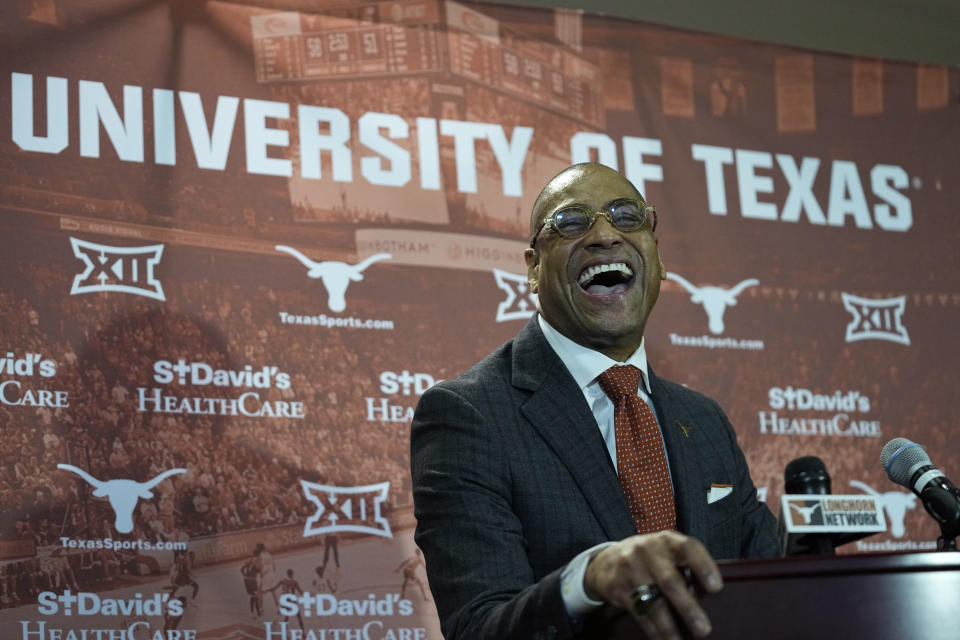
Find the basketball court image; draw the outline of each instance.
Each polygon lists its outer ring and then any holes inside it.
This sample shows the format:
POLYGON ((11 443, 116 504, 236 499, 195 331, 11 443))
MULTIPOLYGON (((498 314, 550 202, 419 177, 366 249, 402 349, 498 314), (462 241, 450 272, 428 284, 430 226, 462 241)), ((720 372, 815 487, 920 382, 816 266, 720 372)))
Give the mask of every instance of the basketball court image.
MULTIPOLYGON (((122 577, 125 586, 97 592, 101 614, 78 615, 75 603, 71 615, 64 615, 64 605, 57 600, 58 612, 48 616, 40 612, 40 604, 33 603, 0 610, 0 628, 17 631, 17 637, 25 639, 52 638, 51 629, 63 629, 61 638, 82 638, 82 629, 101 630, 104 638, 123 629, 123 640, 186 640, 190 637, 214 640, 247 639, 327 640, 333 638, 440 638, 435 606, 411 580, 403 599, 399 597, 405 576, 397 568, 416 553, 410 529, 388 539, 370 536, 339 541, 339 567, 331 560, 321 576, 324 546, 275 554, 261 586, 262 615, 250 610, 250 599, 241 570, 245 559, 190 570, 199 588, 196 598, 191 598, 191 585, 173 586, 168 579, 122 577), (152 600, 159 593, 163 602, 183 597, 182 615, 102 614, 108 600, 131 602, 152 600), (275 592, 280 600, 283 587, 274 589, 290 572, 300 591, 288 606, 300 611, 304 636, 295 635, 301 628, 296 611, 285 616, 272 596, 275 592), (302 607, 302 594, 313 596, 309 609, 302 607)), ((421 565, 414 577, 427 584, 421 565)), ((88 611, 95 600, 88 596, 85 605, 88 611)), ((46 597, 53 600, 64 591, 46 597)), ((95 637, 93 630, 86 637, 95 637)))

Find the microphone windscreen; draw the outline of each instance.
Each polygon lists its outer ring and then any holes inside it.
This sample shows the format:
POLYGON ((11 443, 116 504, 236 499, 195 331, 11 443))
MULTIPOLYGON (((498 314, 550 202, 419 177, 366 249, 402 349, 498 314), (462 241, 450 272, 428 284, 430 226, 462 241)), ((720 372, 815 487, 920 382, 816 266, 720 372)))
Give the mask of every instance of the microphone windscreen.
POLYGON ((784 475, 785 481, 785 489, 787 494, 821 494, 825 495, 831 493, 831 484, 830 477, 822 460, 814 456, 805 456, 792 461, 786 466, 784 475))
POLYGON ((889 478, 895 483, 909 487, 912 474, 920 467, 933 464, 928 455, 921 446, 905 438, 895 438, 888 442, 884 447, 881 453, 881 463, 889 478))

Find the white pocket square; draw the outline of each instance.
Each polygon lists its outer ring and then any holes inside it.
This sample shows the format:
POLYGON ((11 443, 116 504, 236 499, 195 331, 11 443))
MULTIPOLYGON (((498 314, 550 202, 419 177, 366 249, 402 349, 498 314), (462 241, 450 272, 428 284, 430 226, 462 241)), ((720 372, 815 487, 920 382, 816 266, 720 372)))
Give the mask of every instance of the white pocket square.
POLYGON ((733 489, 733 485, 712 484, 707 493, 707 504, 711 504, 725 497, 731 493, 733 489))

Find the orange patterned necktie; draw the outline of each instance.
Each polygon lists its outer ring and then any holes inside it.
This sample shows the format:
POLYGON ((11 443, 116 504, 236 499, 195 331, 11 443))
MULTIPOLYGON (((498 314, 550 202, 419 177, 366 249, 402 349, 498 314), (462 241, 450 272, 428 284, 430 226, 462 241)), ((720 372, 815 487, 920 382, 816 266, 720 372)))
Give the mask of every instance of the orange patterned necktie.
POLYGON ((661 436, 655 416, 650 408, 637 394, 640 378, 640 370, 633 366, 613 366, 599 376, 599 385, 615 405, 614 417, 617 469, 619 478, 638 533, 646 533, 674 529, 676 525, 676 511, 669 470, 661 436))

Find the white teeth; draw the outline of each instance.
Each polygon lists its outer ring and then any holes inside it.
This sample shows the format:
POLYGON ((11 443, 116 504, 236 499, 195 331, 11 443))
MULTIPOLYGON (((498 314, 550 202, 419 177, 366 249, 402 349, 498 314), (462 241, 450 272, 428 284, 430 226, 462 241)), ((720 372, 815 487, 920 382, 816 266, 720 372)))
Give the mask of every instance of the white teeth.
POLYGON ((603 272, 612 271, 618 271, 628 278, 634 276, 632 271, 625 263, 620 262, 610 264, 594 265, 583 271, 578 279, 579 285, 584 285, 598 274, 603 272))

